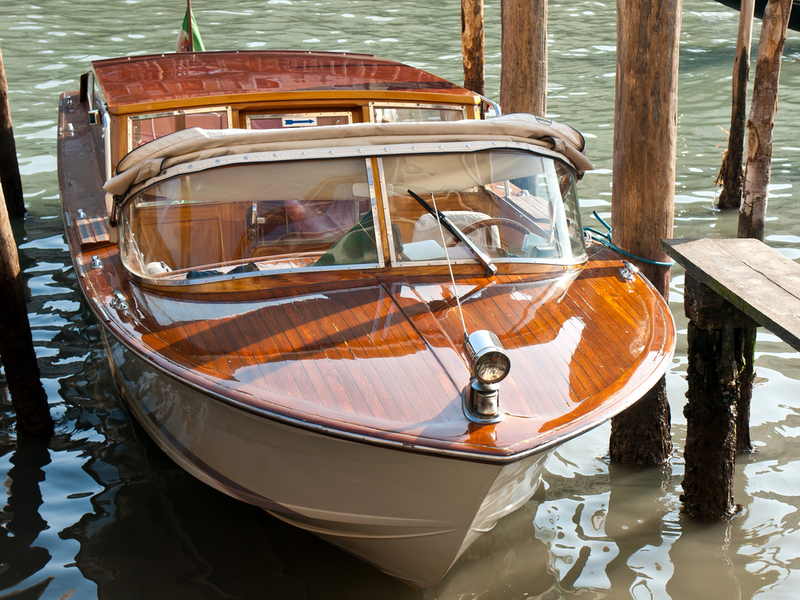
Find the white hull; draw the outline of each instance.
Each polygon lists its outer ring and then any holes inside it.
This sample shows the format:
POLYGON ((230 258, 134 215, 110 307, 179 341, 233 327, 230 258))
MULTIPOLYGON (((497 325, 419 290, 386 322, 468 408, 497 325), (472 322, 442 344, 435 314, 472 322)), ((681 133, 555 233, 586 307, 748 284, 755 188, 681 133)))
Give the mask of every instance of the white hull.
POLYGON ((159 371, 104 331, 114 375, 122 395, 144 427, 170 457, 190 473, 220 491, 264 509, 283 520, 315 534, 416 587, 425 588, 435 584, 482 531, 490 529, 498 519, 523 505, 537 489, 547 452, 506 464, 481 463, 352 441, 271 420, 210 397, 159 371))

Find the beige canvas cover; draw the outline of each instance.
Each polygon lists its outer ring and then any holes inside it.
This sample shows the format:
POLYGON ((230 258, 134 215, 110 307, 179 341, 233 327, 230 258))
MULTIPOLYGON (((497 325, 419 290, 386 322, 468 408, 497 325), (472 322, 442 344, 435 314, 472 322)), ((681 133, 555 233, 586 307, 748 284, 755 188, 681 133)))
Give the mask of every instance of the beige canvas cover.
POLYGON ((584 137, 572 127, 530 114, 517 113, 486 120, 466 120, 442 122, 363 123, 323 127, 274 130, 249 130, 239 129, 219 130, 187 129, 161 137, 133 150, 120 161, 116 169, 116 175, 104 185, 106 191, 117 196, 124 196, 131 187, 157 175, 166 168, 207 158, 269 151, 352 146, 360 147, 397 144, 484 141, 506 141, 540 145, 554 150, 562 155, 580 171, 592 170, 593 166, 583 153, 585 146, 584 137))

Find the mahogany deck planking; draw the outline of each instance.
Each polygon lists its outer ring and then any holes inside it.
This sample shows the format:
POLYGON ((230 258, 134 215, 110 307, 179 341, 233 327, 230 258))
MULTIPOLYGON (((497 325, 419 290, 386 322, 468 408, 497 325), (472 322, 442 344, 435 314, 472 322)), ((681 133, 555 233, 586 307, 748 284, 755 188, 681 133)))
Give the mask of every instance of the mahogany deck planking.
MULTIPOLYGON (((519 322, 521 326, 517 328, 518 335, 501 339, 511 341, 522 342, 526 332, 536 340, 537 344, 519 344, 519 347, 526 349, 522 353, 525 362, 523 365, 515 364, 510 377, 514 377, 518 369, 522 368, 527 372, 536 372, 536 363, 541 363, 542 356, 552 365, 552 369, 545 369, 545 372, 552 374, 548 379, 549 398, 553 404, 554 409, 559 409, 558 401, 570 400, 564 398, 557 386, 557 379, 555 375, 564 372, 562 364, 569 368, 569 360, 565 358, 566 352, 559 343, 558 335, 551 337, 551 332, 557 332, 558 328, 549 325, 545 328, 541 323, 546 320, 541 310, 541 306, 537 306, 534 318, 519 322), (545 350, 545 343, 547 350, 552 349, 556 352, 549 352, 545 350)), ((535 414, 532 406, 526 402, 522 408, 525 414, 535 414)), ((572 392, 572 397, 577 394, 567 377, 564 382, 572 392)), ((490 295, 488 299, 497 304, 497 300, 490 295)))
POLYGON ((360 390, 352 389, 353 382, 342 369, 337 369, 338 362, 346 357, 341 350, 333 345, 327 345, 323 343, 327 338, 327 333, 313 312, 309 310, 305 300, 292 302, 288 306, 292 308, 292 313, 287 312, 287 304, 281 304, 275 313, 284 317, 289 328, 293 328, 306 340, 310 347, 314 348, 321 352, 324 358, 316 361, 322 373, 328 393, 321 391, 320 400, 327 396, 333 407, 348 413, 354 414, 358 412, 354 401, 363 400, 360 390))
MULTIPOLYGON (((374 360, 364 361, 371 364, 371 371, 380 383, 384 399, 390 400, 396 411, 394 418, 405 418, 411 424, 414 418, 420 419, 420 415, 414 415, 408 408, 414 405, 413 395, 417 386, 409 377, 406 368, 393 368, 389 359, 413 358, 414 354, 400 354, 393 348, 394 344, 383 335, 392 332, 393 328, 383 329, 380 333, 376 333, 376 322, 387 322, 385 311, 391 311, 393 305, 380 302, 383 288, 379 285, 375 290, 354 289, 352 296, 363 300, 346 309, 359 324, 360 331, 356 339, 370 339, 375 341, 377 336, 387 343, 374 343, 366 346, 359 341, 364 357, 375 353, 374 360), (374 303, 376 310, 375 316, 372 320, 362 306, 371 300, 370 291, 376 296, 374 303)), ((411 366, 412 360, 404 361, 411 366)), ((385 407, 385 400, 380 402, 385 407)))
MULTIPOLYGON (((560 324, 559 332, 574 343, 574 350, 570 351, 565 347, 562 353, 562 357, 566 358, 570 367, 570 373, 576 378, 582 389, 578 389, 574 383, 570 385, 578 397, 584 398, 599 393, 601 386, 596 379, 600 374, 596 369, 596 353, 591 358, 586 348, 588 335, 592 332, 592 327, 584 327, 586 334, 575 330, 573 318, 579 316, 574 310, 568 314, 561 308, 566 309, 566 297, 559 303, 550 303, 546 305, 548 310, 542 311, 543 320, 549 325, 560 324), (579 355, 583 355, 585 359, 581 360, 579 355)), ((572 285, 580 286, 580 276, 572 285)))
POLYGON ((360 400, 373 416, 379 419, 402 419, 408 416, 403 414, 387 415, 388 402, 381 402, 392 398, 380 377, 369 377, 367 371, 377 375, 376 368, 374 352, 364 352, 358 341, 359 336, 354 330, 355 324, 347 322, 342 312, 347 306, 338 302, 338 293, 328 295, 326 304, 330 307, 323 313, 327 318, 320 318, 319 313, 313 316, 327 334, 327 338, 335 341, 335 346, 343 360, 338 364, 342 367, 336 370, 349 376, 351 383, 360 393, 360 400))
MULTIPOLYGON (((249 325, 248 329, 253 332, 258 345, 265 349, 269 366, 272 367, 273 357, 281 358, 280 348, 276 347, 270 351, 266 343, 283 338, 287 350, 285 354, 289 361, 284 360, 287 368, 281 368, 281 378, 291 377, 295 384, 299 385, 298 377, 295 373, 296 369, 289 369, 288 362, 299 362, 304 359, 294 348, 306 348, 311 354, 311 363, 316 369, 303 369, 302 373, 306 375, 312 383, 321 404, 328 407, 337 408, 337 404, 324 401, 329 398, 329 392, 331 388, 327 366, 327 358, 321 348, 315 353, 312 336, 310 344, 307 338, 302 335, 306 331, 301 328, 292 328, 291 323, 287 323, 287 316, 283 313, 283 309, 269 310, 263 308, 255 313, 248 313, 241 323, 249 325), (259 318, 255 319, 256 313, 259 318)), ((270 296, 270 300, 274 300, 274 296, 270 296)))

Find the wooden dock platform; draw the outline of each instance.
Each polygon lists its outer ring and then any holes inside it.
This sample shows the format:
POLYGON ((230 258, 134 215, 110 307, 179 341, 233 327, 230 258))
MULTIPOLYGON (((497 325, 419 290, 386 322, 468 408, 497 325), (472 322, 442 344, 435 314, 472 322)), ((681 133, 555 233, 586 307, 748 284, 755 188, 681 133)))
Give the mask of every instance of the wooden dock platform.
POLYGON ((800 265, 757 239, 704 239, 663 239, 662 244, 667 254, 690 273, 760 325, 766 328, 796 349, 800 351, 800 265))

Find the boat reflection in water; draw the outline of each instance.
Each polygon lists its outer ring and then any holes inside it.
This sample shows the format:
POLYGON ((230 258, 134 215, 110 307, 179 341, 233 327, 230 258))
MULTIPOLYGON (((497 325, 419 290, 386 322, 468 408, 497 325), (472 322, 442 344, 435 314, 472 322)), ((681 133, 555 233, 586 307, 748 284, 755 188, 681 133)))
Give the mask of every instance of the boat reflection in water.
POLYGON ((653 288, 606 248, 583 240, 576 189, 577 179, 591 164, 583 154, 583 138, 569 127, 528 114, 482 119, 482 98, 422 71, 366 55, 287 52, 222 52, 137 57, 95 62, 80 91, 62 95, 59 126, 59 172, 67 238, 82 288, 102 329, 116 384, 133 414, 169 457, 199 480, 325 539, 417 588, 433 586, 480 535, 528 500, 535 491, 550 449, 598 425, 633 403, 662 376, 674 351, 674 326, 666 304, 653 288))

